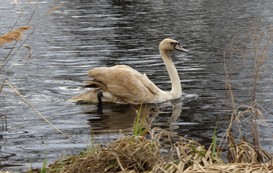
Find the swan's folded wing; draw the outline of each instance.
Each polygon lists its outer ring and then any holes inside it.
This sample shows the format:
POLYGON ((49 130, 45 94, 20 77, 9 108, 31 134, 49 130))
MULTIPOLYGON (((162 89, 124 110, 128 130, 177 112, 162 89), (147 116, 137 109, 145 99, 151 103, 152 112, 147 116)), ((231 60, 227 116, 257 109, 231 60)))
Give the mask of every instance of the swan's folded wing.
POLYGON ((140 80, 142 80, 142 81, 145 85, 145 86, 149 88, 152 93, 155 94, 157 93, 159 89, 146 75, 147 74, 143 74, 140 80))
POLYGON ((84 87, 99 88, 101 88, 103 90, 107 90, 106 84, 105 86, 103 83, 93 80, 86 80, 88 81, 84 81, 84 87))
POLYGON ((95 68, 89 71, 88 75, 96 80, 101 82, 105 85, 107 86, 108 91, 112 93, 114 96, 118 97, 124 101, 128 103, 137 103, 137 104, 146 102, 153 98, 153 96, 157 93, 159 89, 149 80, 147 76, 142 74, 130 67, 125 65, 115 65, 117 66, 109 67, 103 67, 95 68))

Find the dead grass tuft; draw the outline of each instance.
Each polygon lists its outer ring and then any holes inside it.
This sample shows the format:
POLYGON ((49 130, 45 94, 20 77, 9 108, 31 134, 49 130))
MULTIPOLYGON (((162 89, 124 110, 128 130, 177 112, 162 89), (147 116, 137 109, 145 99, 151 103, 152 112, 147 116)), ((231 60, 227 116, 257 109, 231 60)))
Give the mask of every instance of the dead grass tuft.
POLYGON ((229 146, 233 153, 234 162, 226 163, 219 157, 221 153, 219 151, 216 156, 212 154, 211 146, 207 149, 199 143, 173 134, 158 128, 155 128, 150 131, 149 139, 141 136, 128 136, 117 140, 107 146, 97 146, 96 148, 90 149, 79 155, 74 155, 64 159, 62 159, 49 166, 48 173, 83 173, 90 172, 103 173, 107 172, 126 173, 178 173, 201 172, 206 172, 215 173, 224 172, 228 173, 235 172, 268 172, 273 171, 273 167, 269 155, 265 152, 261 150, 264 162, 267 159, 266 163, 260 163, 253 146, 245 142, 237 144, 235 142, 229 146), (162 144, 168 144, 166 146, 162 144), (167 141, 162 141, 167 139, 167 141))
POLYGON ((241 141, 237 143, 235 141, 233 137, 229 137, 228 154, 228 159, 230 163, 262 163, 270 161, 271 163, 272 158, 268 153, 259 147, 258 148, 251 144, 245 141, 241 141))
POLYGON ((114 142, 103 148, 99 147, 94 150, 90 150, 78 156, 72 156, 69 158, 57 162, 50 167, 50 172, 72 173, 73 172, 83 173, 88 172, 117 172, 121 171, 132 170, 136 172, 143 172, 148 170, 152 170, 154 165, 160 162, 160 154, 158 148, 153 141, 140 136, 136 136, 134 137, 125 137, 118 140, 114 142))
POLYGON ((143 137, 137 136, 139 137, 125 137, 114 142, 109 145, 109 146, 101 148, 99 147, 93 150, 89 150, 77 156, 72 156, 68 158, 55 163, 49 167, 49 172, 67 173, 71 173, 75 172, 79 173, 94 172, 100 173, 101 172, 115 172, 129 170, 133 170, 137 172, 143 172, 147 170, 152 170, 153 166, 160 160, 160 154, 156 145, 154 145, 152 141, 147 139, 143 137))
POLYGON ((18 28, 13 30, 13 31, 7 33, 1 36, 0 37, 0 44, 1 48, 4 44, 14 41, 20 41, 18 40, 22 39, 23 33, 23 31, 25 31, 31 28, 30 26, 22 26, 18 28))

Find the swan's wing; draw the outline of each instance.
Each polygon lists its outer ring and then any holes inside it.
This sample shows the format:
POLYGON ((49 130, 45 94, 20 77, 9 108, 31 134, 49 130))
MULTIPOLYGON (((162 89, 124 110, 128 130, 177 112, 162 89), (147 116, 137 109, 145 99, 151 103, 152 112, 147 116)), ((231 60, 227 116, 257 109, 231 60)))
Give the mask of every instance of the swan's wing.
POLYGON ((84 81, 84 85, 85 83, 84 87, 93 87, 91 88, 97 87, 102 89, 103 90, 107 90, 107 86, 104 84, 98 81, 92 80, 87 80, 89 81, 84 81))
POLYGON ((130 67, 125 65, 115 65, 117 66, 109 67, 103 67, 95 68, 89 71, 88 75, 98 81, 104 84, 108 89, 108 91, 117 97, 128 103, 143 103, 148 101, 153 98, 154 95, 159 91, 158 87, 149 80, 147 76, 142 74, 130 67))

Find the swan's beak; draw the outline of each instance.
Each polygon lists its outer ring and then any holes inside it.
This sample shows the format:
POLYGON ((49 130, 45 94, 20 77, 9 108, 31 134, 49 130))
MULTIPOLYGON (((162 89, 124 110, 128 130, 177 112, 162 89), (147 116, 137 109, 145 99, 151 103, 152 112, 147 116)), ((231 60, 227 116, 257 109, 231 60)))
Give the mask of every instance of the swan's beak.
POLYGON ((186 52, 188 52, 188 50, 184 49, 180 44, 176 44, 174 48, 175 48, 175 50, 186 52))

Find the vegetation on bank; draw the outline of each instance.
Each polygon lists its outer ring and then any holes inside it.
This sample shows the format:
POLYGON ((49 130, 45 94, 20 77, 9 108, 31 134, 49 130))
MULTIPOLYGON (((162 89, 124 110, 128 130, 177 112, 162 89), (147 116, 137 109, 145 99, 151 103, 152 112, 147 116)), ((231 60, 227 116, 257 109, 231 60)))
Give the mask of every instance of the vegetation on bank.
MULTIPOLYGON (((144 136, 133 135, 131 136, 125 136, 105 146, 98 146, 86 150, 78 155, 67 156, 50 165, 45 171, 49 173, 94 173, 116 172, 123 173, 164 173, 209 172, 215 173, 220 172, 232 173, 237 172, 268 172, 273 171, 272 159, 270 155, 263 150, 254 146, 247 142, 243 141, 236 142, 232 136, 226 136, 228 140, 228 145, 224 148, 213 143, 208 149, 196 142, 176 135, 170 132, 157 128, 153 128, 144 136), (222 153, 223 149, 228 149, 228 158, 222 159, 222 153), (217 146, 214 151, 213 146, 217 146)), ((28 173, 39 172, 41 170, 33 170, 28 173)))

